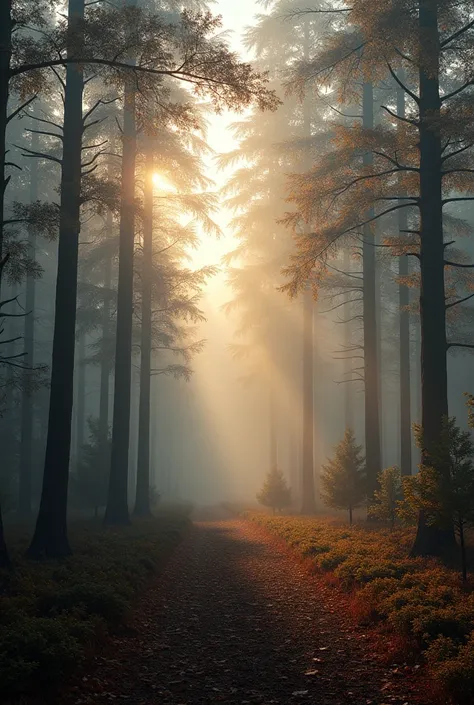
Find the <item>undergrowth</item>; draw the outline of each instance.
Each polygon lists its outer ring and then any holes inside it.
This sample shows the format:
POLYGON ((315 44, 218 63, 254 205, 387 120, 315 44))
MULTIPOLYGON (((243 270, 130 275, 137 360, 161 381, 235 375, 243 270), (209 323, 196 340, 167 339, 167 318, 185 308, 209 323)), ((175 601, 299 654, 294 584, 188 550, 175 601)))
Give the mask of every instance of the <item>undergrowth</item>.
POLYGON ((317 569, 332 573, 345 589, 352 591, 357 606, 355 610, 358 620, 366 624, 378 623, 380 627, 406 639, 406 643, 416 644, 434 677, 449 696, 457 703, 474 703, 474 593, 471 587, 462 585, 458 573, 431 559, 407 557, 413 540, 413 529, 386 529, 358 525, 348 529, 328 520, 297 517, 275 517, 250 512, 247 517, 282 539, 317 569))
POLYGON ((0 572, 0 700, 14 698, 33 692, 53 691, 87 657, 106 635, 125 622, 135 596, 160 569, 166 558, 190 525, 186 510, 174 510, 168 513, 163 511, 156 519, 140 522, 122 529, 105 529, 96 524, 76 523, 71 527, 70 536, 75 555, 62 561, 32 562, 22 558, 27 539, 18 536, 13 546, 13 570, 0 572))

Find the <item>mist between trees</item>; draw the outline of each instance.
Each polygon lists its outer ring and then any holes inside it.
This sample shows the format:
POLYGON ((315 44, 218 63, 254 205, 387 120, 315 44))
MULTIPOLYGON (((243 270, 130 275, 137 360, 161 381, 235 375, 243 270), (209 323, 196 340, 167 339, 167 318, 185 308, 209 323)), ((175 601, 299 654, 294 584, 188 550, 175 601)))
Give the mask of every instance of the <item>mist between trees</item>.
MULTIPOLYGON (((131 514, 148 517, 157 498, 174 500, 195 482, 201 468, 212 466, 217 475, 232 465, 239 485, 238 467, 246 456, 228 450, 248 443, 259 475, 240 484, 239 499, 252 498, 268 470, 282 469, 291 487, 294 508, 312 514, 320 502, 319 471, 348 427, 363 446, 369 501, 377 490, 380 470, 396 463, 405 477, 415 472, 419 458, 412 439, 412 421, 423 425, 423 465, 433 459, 447 415, 463 417, 463 392, 470 391, 472 335, 472 188, 474 24, 471 3, 448 0, 323 2, 260 2, 261 10, 242 39, 254 58, 250 65, 230 51, 206 2, 35 2, 2 2, 0 71, 3 196, 0 217, 2 448, 0 499, 3 512, 38 516, 28 555, 36 558, 68 555, 67 510, 103 514, 107 525, 129 524, 131 514), (203 292, 216 273, 214 265, 195 268, 188 254, 204 235, 219 235, 218 214, 221 208, 233 211, 234 246, 222 263, 227 285, 223 310, 235 335, 230 346, 221 337, 208 345, 225 349, 224 384, 240 376, 245 385, 235 396, 234 414, 224 387, 219 391, 228 424, 223 429, 217 404, 208 412, 198 396, 212 379, 195 384, 191 372, 208 353, 203 292), (244 111, 232 126, 235 149, 212 156, 206 122, 209 111, 244 111), (211 158, 227 179, 218 192, 208 166, 211 158)), ((455 543, 452 529, 431 525, 421 511, 413 554, 438 554, 455 543)), ((9 561, 1 531, 2 561, 9 561)), ((441 478, 448 472, 441 462, 437 470, 441 478)))

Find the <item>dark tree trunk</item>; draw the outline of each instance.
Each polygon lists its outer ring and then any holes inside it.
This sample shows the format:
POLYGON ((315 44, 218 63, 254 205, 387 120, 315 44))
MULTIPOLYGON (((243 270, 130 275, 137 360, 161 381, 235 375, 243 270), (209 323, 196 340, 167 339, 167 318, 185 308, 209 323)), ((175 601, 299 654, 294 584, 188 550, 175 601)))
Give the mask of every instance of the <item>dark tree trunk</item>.
POLYGON ((126 80, 123 130, 122 181, 117 307, 113 418, 111 462, 107 506, 104 521, 110 525, 126 525, 130 523, 128 504, 128 474, 130 430, 132 333, 133 305, 133 276, 135 211, 134 206, 136 146, 135 105, 134 78, 126 80))
POLYGON ((351 527, 353 523, 353 508, 351 507, 349 507, 349 520, 351 527))
MULTIPOLYGON (((365 400, 365 442, 368 497, 370 502, 377 487, 377 477, 381 469, 381 451, 380 428, 379 395, 378 349, 376 298, 376 272, 375 239, 373 224, 364 225, 363 236, 363 319, 364 341, 364 378, 365 400)), ((365 129, 373 129, 374 120, 373 107, 373 85, 366 82, 363 87, 363 125, 365 129)), ((372 153, 365 153, 364 158, 364 166, 371 166, 373 159, 372 153)), ((373 217, 373 210, 365 214, 369 218, 373 217)))
MULTIPOLYGON (((21 516, 27 516, 31 515, 32 471, 33 422, 34 412, 32 396, 28 391, 27 385, 29 372, 25 370, 21 398, 21 430, 18 511, 21 516)), ((34 367, 34 319, 36 286, 34 277, 27 275, 26 288, 24 330, 24 350, 26 355, 25 360, 29 368, 34 367)), ((30 203, 38 201, 38 160, 32 159, 30 170, 30 203)), ((34 227, 30 226, 28 234, 28 254, 34 260, 36 252, 36 233, 34 227)), ((38 134, 32 134, 32 149, 38 152, 38 134)))
POLYGON ((86 370, 85 361, 86 351, 85 334, 81 333, 79 337, 78 346, 77 377, 77 382, 76 401, 77 405, 76 420, 76 459, 79 460, 81 456, 84 443, 85 433, 85 391, 86 383, 85 374, 86 370))
POLYGON ((463 582, 467 582, 467 570, 466 549, 465 544, 464 525, 463 521, 460 521, 459 526, 459 534, 460 542, 461 556, 462 576, 463 582))
MULTIPOLYGON (((350 301, 346 300, 344 304, 344 391, 344 399, 345 429, 354 429, 353 403, 352 368, 353 360, 351 356, 352 338, 352 330, 351 325, 352 309, 350 301)), ((343 268, 345 272, 350 273, 351 269, 350 251, 346 248, 344 251, 344 261, 343 268)))
POLYGON ((10 561, 8 552, 5 540, 4 531, 3 520, 2 516, 1 507, 0 508, 0 568, 5 568, 9 567, 10 561))
MULTIPOLYGON (((4 209, 5 203, 5 192, 8 182, 5 171, 6 151, 6 134, 8 119, 8 106, 9 90, 10 68, 12 49, 12 33, 11 0, 3 0, 0 4, 0 161, 1 184, 0 203, 0 263, 4 255, 3 249, 5 213, 4 209)), ((0 279, 2 271, 0 268, 0 279)))
MULTIPOLYGON (((112 363, 108 355, 110 339, 112 333, 111 319, 111 300, 112 258, 107 256, 105 264, 104 281, 104 295, 102 325, 102 348, 100 372, 99 420, 99 445, 103 454, 104 461, 110 462, 110 459, 106 457, 106 450, 108 446, 109 432, 109 405, 110 379, 112 363)), ((112 214, 108 212, 106 224, 108 238, 112 237, 112 214)))
MULTIPOLYGON (((11 0, 4 0, 0 4, 0 161, 1 186, 0 201, 0 292, 4 261, 3 263, 4 218, 5 191, 8 183, 5 172, 6 150, 6 132, 7 126, 10 68, 12 47, 11 40, 12 31, 11 0)), ((0 566, 5 566, 9 563, 7 547, 5 543, 2 516, 0 505, 0 566)))
MULTIPOLYGON (((71 553, 67 533, 67 505, 73 401, 75 336, 79 234, 80 228, 81 157, 83 126, 82 109, 83 83, 83 68, 81 64, 70 64, 67 68, 65 89, 59 237, 51 379, 50 402, 47 441, 40 508, 35 531, 28 553, 31 557, 60 558, 71 553)), ((69 52, 75 54, 81 43, 80 29, 84 15, 84 0, 69 0, 68 21, 70 30, 69 39, 69 52)))
POLYGON ((313 361, 313 317, 314 303, 311 289, 308 284, 304 292, 303 357, 303 441, 302 474, 302 514, 314 514, 316 510, 314 474, 314 418, 313 361))
MULTIPOLYGON (((400 464, 402 476, 412 475, 412 450, 411 427, 411 395, 410 362, 410 316, 408 310, 410 298, 410 292, 408 287, 400 282, 399 287, 399 328, 400 346, 399 350, 400 368, 400 464)), ((404 238, 408 229, 408 216, 406 208, 398 210, 398 221, 400 237, 404 238)), ((399 87, 397 93, 397 112, 400 117, 405 117, 405 92, 399 87)), ((409 273, 408 256, 399 256, 399 278, 407 277, 409 273)), ((406 196, 405 192, 400 192, 400 197, 406 196)), ((402 74, 402 80, 406 80, 402 74)))
MULTIPOLYGON (((439 81, 440 46, 438 28, 437 3, 432 0, 421 0, 419 7, 419 42, 423 48, 419 79, 420 89, 419 113, 420 182, 420 258, 421 280, 420 303, 421 335, 422 403, 422 423, 424 439, 422 454, 423 462, 430 462, 429 457, 439 441, 444 417, 448 415, 446 319, 445 298, 442 196, 442 148, 441 135, 438 127, 441 105, 439 81)), ((422 512, 419 517, 417 534, 411 552, 412 556, 428 555, 437 556, 452 552, 456 545, 454 529, 447 530, 428 525, 422 512)), ((437 468, 442 473, 445 468, 437 468)))
POLYGON ((151 385, 152 309, 153 246, 153 168, 154 164, 152 146, 149 145, 147 154, 144 196, 143 248, 142 257, 142 295, 141 318, 141 347, 140 370, 138 445, 136 488, 136 494, 134 514, 141 517, 151 516, 150 501, 150 419, 151 385))

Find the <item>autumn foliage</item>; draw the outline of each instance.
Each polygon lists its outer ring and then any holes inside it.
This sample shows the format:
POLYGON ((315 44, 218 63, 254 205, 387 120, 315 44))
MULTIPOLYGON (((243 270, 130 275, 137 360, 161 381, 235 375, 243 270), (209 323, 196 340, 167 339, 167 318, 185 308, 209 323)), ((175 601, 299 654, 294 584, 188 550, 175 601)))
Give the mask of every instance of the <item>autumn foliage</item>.
POLYGON ((426 661, 433 677, 458 703, 472 703, 474 696, 474 592, 463 588, 456 571, 446 568, 434 559, 406 558, 413 538, 413 529, 383 529, 359 525, 349 529, 326 520, 294 517, 272 517, 261 514, 251 514, 250 518, 285 541, 298 553, 313 564, 315 569, 333 574, 344 588, 353 592, 355 600, 361 605, 360 618, 378 625, 384 632, 404 638, 416 646, 426 661))

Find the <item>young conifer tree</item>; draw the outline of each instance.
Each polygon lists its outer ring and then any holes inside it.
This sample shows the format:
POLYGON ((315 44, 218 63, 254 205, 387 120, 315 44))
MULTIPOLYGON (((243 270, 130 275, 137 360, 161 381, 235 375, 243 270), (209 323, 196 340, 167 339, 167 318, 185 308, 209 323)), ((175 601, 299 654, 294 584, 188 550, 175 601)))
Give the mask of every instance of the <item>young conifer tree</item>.
POLYGON ((322 467, 321 480, 322 496, 326 505, 335 509, 348 511, 350 525, 353 521, 353 511, 364 503, 367 495, 366 486, 366 478, 365 459, 362 455, 362 447, 357 444, 352 429, 347 429, 343 439, 336 447, 334 456, 322 467))
POLYGON ((260 504, 272 508, 274 513, 283 509, 291 504, 291 491, 281 471, 277 467, 273 467, 268 473, 261 491, 257 495, 257 499, 260 504))

